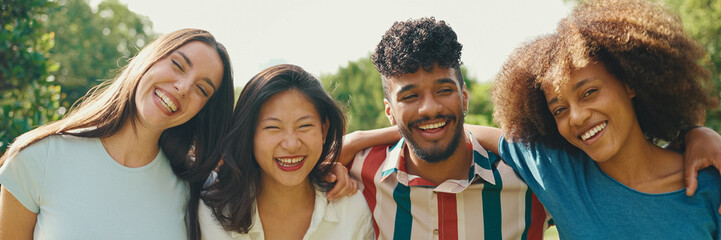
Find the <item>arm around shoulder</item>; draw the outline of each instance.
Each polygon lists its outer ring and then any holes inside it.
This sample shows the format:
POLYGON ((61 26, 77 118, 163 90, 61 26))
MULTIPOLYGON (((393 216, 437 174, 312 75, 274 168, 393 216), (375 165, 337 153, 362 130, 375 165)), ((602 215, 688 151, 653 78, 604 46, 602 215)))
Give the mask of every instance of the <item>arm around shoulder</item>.
POLYGON ((368 130, 360 130, 344 135, 343 145, 341 155, 338 161, 344 165, 346 165, 351 162, 356 154, 364 149, 369 148, 374 146, 392 144, 398 141, 401 137, 396 126, 393 126, 384 128, 368 130))
POLYGON ((499 155, 499 140, 503 134, 502 130, 494 127, 475 125, 468 124, 464 124, 464 128, 470 132, 484 148, 492 152, 497 155, 499 155))

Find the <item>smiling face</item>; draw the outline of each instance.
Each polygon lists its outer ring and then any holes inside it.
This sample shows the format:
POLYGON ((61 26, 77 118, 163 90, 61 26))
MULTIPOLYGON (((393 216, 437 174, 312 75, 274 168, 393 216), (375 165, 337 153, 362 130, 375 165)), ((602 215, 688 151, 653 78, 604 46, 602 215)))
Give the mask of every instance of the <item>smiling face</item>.
POLYGON ((135 101, 138 111, 138 120, 141 125, 156 129, 161 131, 184 123, 191 119, 199 112, 221 84, 223 73, 223 66, 217 51, 203 42, 193 41, 185 44, 153 64, 142 77, 138 86, 135 101))
POLYGON ((262 170, 261 178, 264 185, 273 185, 278 184, 289 187, 298 186, 305 186, 309 184, 308 175, 318 162, 322 152, 325 136, 327 129, 327 124, 323 124, 314 105, 307 97, 297 90, 289 90, 274 95, 261 106, 258 117, 258 122, 255 133, 253 150, 256 161, 262 170))
POLYGON ((385 107, 385 112, 392 125, 397 125, 402 135, 408 142, 415 155, 428 162, 438 162, 446 159, 454 153, 463 137, 463 110, 466 109, 468 95, 465 89, 461 87, 454 68, 440 68, 436 66, 431 72, 426 72, 421 68, 417 72, 405 74, 397 77, 389 77, 385 80, 388 86, 388 99, 384 99, 385 107))
POLYGON ((559 87, 559 93, 555 92, 553 86, 547 82, 543 84, 543 89, 549 109, 554 117, 560 134, 569 142, 583 151, 596 161, 603 162, 613 158, 623 147, 627 145, 632 137, 643 137, 631 100, 635 96, 635 92, 607 71, 603 63, 596 63, 572 72, 570 81, 559 87))

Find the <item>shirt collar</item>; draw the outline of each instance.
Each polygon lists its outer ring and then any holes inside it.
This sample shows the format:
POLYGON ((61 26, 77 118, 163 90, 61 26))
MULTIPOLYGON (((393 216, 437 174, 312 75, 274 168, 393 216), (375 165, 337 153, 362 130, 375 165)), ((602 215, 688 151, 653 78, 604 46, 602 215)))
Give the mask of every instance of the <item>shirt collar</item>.
MULTIPOLYGON (((315 202, 310 225, 305 235, 313 233, 321 223, 322 221, 333 222, 338 222, 339 219, 333 203, 328 201, 324 192, 316 190, 315 198, 315 202)), ((248 233, 251 239, 264 239, 264 234, 262 225, 257 208, 257 204, 255 201, 253 207, 254 208, 253 221, 248 233)), ((233 231, 231 235, 234 239, 238 238, 243 234, 233 231)))
POLYGON ((407 186, 417 186, 434 187, 435 191, 456 193, 462 191, 472 183, 478 179, 482 179, 484 181, 495 185, 495 180, 491 166, 491 158, 495 156, 489 156, 488 152, 481 146, 476 139, 470 132, 466 132, 465 142, 468 149, 473 149, 473 161, 469 169, 469 174, 468 179, 460 180, 451 179, 444 182, 437 186, 429 181, 418 176, 407 173, 405 163, 404 148, 408 147, 405 142, 405 138, 401 138, 395 145, 391 146, 388 150, 387 156, 382 166, 381 181, 385 181, 393 176, 398 182, 407 186))

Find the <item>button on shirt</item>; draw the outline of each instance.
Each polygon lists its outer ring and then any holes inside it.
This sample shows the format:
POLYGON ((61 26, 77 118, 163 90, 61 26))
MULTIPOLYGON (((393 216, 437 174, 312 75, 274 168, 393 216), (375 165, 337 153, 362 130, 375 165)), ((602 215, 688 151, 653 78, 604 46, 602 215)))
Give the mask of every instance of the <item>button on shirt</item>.
POLYGON ((372 212, 375 231, 377 239, 541 239, 550 217, 524 182, 514 173, 512 169, 492 153, 482 148, 469 131, 466 135, 466 147, 473 150, 473 160, 469 168, 467 179, 450 179, 438 185, 420 177, 406 172, 406 161, 403 148, 408 147, 403 139, 393 145, 378 146, 366 149, 358 153, 350 165, 351 175, 359 181, 364 196, 372 212))

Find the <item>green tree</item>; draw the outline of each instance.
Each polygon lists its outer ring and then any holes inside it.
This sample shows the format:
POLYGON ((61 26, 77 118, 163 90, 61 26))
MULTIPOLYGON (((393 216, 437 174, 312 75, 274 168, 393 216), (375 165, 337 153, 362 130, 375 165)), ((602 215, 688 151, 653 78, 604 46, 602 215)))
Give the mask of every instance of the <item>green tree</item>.
POLYGON ((48 30, 55 33, 56 46, 52 49, 50 58, 60 63, 60 69, 55 75, 56 81, 63 86, 63 93, 67 94, 67 101, 72 103, 87 92, 92 87, 104 80, 113 78, 118 72, 114 71, 125 65, 127 60, 157 36, 152 31, 152 24, 148 18, 127 10, 127 6, 116 0, 104 0, 94 11, 85 0, 61 0, 59 8, 52 9, 49 14, 48 30))
MULTIPOLYGON (((721 1, 715 0, 665 0, 667 7, 676 11, 679 15, 683 22, 684 28, 691 37, 707 50, 708 54, 708 58, 704 60, 704 64, 712 71, 712 82, 713 94, 718 97, 721 97, 721 1)), ((718 131, 721 131, 721 110, 717 108, 707 112, 707 120, 706 125, 718 131)))
POLYGON ((0 5, 0 60, 0 113, 0 155, 4 152, 8 145, 14 138, 38 125, 58 119, 62 114, 59 103, 62 99, 60 92, 60 87, 54 84, 51 74, 58 69, 58 64, 48 58, 48 52, 54 45, 54 35, 43 31, 48 10, 57 7, 55 3, 45 0, 9 0, 0 5))
MULTIPOLYGON (((332 97, 344 105, 346 115, 348 119, 348 132, 385 127, 390 125, 384 113, 383 94, 381 79, 380 75, 373 65, 369 57, 365 57, 358 60, 349 62, 346 66, 340 68, 336 73, 320 75, 322 82, 332 97)), ((471 78, 466 74, 465 67, 461 67, 470 96, 469 103, 469 112, 465 119, 467 123, 489 125, 492 120, 492 106, 489 93, 491 83, 478 84, 475 78, 471 78)))
POLYGON ((320 79, 326 89, 335 100, 344 105, 344 109, 348 120, 348 126, 347 131, 364 130, 390 126, 390 125, 384 113, 383 94, 380 74, 376 70, 369 57, 365 57, 355 61, 350 61, 345 67, 340 67, 336 73, 321 75, 320 79))

